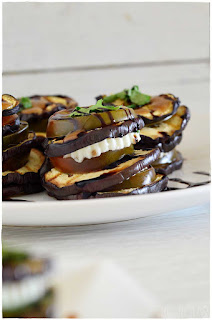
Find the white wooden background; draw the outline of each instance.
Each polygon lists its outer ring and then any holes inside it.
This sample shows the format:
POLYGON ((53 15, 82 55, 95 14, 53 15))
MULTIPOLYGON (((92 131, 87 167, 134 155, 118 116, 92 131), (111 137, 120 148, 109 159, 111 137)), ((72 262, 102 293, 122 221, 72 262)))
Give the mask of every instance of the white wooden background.
MULTIPOLYGON (((209 113, 209 4, 205 3, 3 3, 3 92, 19 96, 34 94, 69 94, 79 101, 80 105, 88 105, 94 102, 94 98, 97 94, 114 92, 138 83, 145 93, 153 94, 171 92, 180 97, 183 102, 191 108, 192 114, 209 113)), ((53 256, 61 267, 67 267, 71 264, 106 257, 112 259, 127 269, 140 284, 152 292, 164 305, 164 317, 209 317, 209 204, 203 206, 139 220, 105 225, 81 227, 39 228, 21 228, 3 227, 3 240, 13 247, 20 246, 36 252, 48 253, 53 256)), ((190 148, 195 148, 196 143, 189 134, 189 126, 182 143, 187 143, 190 148)), ((209 123, 204 123, 205 136, 209 136, 209 123)), ((207 139, 200 142, 209 154, 207 139)), ((198 122, 200 118, 196 116, 192 121, 198 122)))

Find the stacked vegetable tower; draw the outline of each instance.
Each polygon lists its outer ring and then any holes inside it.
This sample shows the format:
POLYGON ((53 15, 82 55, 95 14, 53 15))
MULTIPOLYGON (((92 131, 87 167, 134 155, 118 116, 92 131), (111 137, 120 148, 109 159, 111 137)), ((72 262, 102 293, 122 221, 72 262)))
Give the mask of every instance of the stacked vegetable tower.
POLYGON ((50 262, 48 259, 32 256, 29 253, 14 251, 3 248, 2 257, 2 309, 4 318, 46 318, 53 317, 53 309, 54 297, 53 290, 50 283, 50 276, 49 278, 51 267, 50 262))
POLYGON ((2 97, 2 134, 3 138, 2 147, 2 171, 3 199, 24 193, 33 193, 41 191, 42 189, 39 172, 45 158, 42 152, 34 148, 33 148, 36 137, 34 133, 29 133, 29 126, 27 122, 21 121, 17 114, 19 111, 19 103, 13 96, 4 94, 2 97))
POLYGON ((159 149, 145 150, 134 151, 134 145, 140 141, 140 131, 144 125, 142 118, 137 115, 134 110, 123 106, 104 106, 101 99, 96 105, 81 108, 77 106, 74 111, 64 110, 57 112, 50 117, 47 128, 47 133, 48 141, 46 141, 45 152, 47 158, 41 172, 43 184, 49 195, 61 200, 66 199, 77 199, 99 197, 117 196, 161 191, 167 186, 167 178, 161 174, 157 174, 150 164, 158 159, 160 153, 159 149))
POLYGON ((152 148, 159 148, 161 152, 159 158, 152 164, 157 173, 169 174, 175 170, 180 169, 183 163, 183 156, 174 148, 182 141, 182 133, 186 126, 190 118, 190 114, 189 110, 186 106, 180 105, 180 100, 172 94, 162 94, 158 96, 150 96, 140 92, 138 86, 134 86, 131 90, 126 89, 118 93, 108 96, 105 95, 97 97, 97 100, 103 98, 103 105, 123 105, 134 110, 135 114, 142 118, 146 126, 139 130, 141 138, 135 147, 138 150, 142 149, 144 150, 148 150, 152 148))

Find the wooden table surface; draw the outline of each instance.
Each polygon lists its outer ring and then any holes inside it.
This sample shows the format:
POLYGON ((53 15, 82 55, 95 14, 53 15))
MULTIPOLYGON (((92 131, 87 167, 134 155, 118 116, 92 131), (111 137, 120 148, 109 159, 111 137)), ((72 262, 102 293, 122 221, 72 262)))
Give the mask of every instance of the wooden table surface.
MULTIPOLYGON (((96 95, 115 92, 139 83, 143 91, 152 94, 171 92, 180 97, 181 101, 190 107, 192 114, 203 112, 209 114, 209 87, 208 4, 175 4, 133 4, 115 5, 109 26, 103 22, 109 15, 111 7, 105 4, 94 8, 94 4, 54 4, 51 8, 51 17, 50 28, 42 27, 46 21, 46 15, 49 10, 49 4, 26 4, 8 3, 3 6, 4 22, 4 59, 3 92, 12 94, 17 97, 35 94, 54 94, 58 93, 71 95, 82 105, 92 104, 96 95), (35 28, 32 23, 36 17, 30 14, 33 8, 35 15, 40 13, 40 24, 35 28), (15 17, 24 19, 16 25, 8 23, 15 17), (126 38, 132 41, 131 46, 122 46, 126 38), (78 36, 71 32, 79 22, 78 36), (148 15, 153 12, 153 26, 149 22, 148 15), (76 17, 78 13, 87 23, 80 22, 76 17), (144 19, 139 19, 139 14, 142 10, 144 19), (103 20, 98 18, 98 12, 103 14, 103 20), (55 45, 55 38, 59 43, 59 47, 55 45), (73 19, 66 21, 70 14, 73 19), (103 41, 105 50, 101 50, 103 41), (101 30, 96 31, 98 24, 101 30)), ((76 227, 42 227, 38 228, 28 227, 3 227, 3 240, 13 247, 22 247, 37 253, 47 254, 53 257, 61 268, 66 267, 74 263, 107 258, 111 259, 127 269, 139 284, 150 291, 163 305, 164 317, 209 317, 209 202, 201 206, 152 217, 117 223, 76 227)), ((189 135, 189 128, 185 135, 189 135)))

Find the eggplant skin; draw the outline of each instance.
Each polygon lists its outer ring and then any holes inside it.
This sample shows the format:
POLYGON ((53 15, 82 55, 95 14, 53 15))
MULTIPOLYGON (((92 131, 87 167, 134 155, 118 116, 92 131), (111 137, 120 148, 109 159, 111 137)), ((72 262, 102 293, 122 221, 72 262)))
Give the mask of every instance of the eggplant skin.
MULTIPOLYGON (((174 121, 176 117, 180 117, 182 121, 180 127, 178 128, 170 135, 167 132, 159 131, 158 126, 159 128, 160 127, 160 123, 157 123, 158 127, 151 126, 144 127, 144 131, 148 129, 146 128, 150 128, 158 134, 157 138, 152 138, 149 136, 142 134, 142 129, 140 132, 141 136, 141 140, 137 145, 136 143, 135 149, 140 150, 138 149, 152 148, 159 147, 161 151, 166 152, 171 151, 175 146, 181 142, 182 136, 182 132, 185 128, 187 126, 188 122, 190 119, 190 113, 189 109, 185 106, 180 106, 177 111, 177 113, 173 116, 166 122, 161 122, 161 125, 163 125, 163 123, 169 123, 170 128, 172 125, 172 120, 174 123, 174 121), (182 115, 181 112, 182 110, 184 110, 182 115)), ((175 124, 173 124, 174 129, 175 128, 175 124)))
MULTIPOLYGON (((171 116, 175 114, 177 110, 180 105, 180 101, 178 97, 177 97, 172 94, 162 94, 158 96, 161 97, 171 101, 172 103, 172 112, 164 114, 163 114, 160 116, 158 116, 154 115, 154 111, 150 111, 151 116, 152 114, 152 119, 146 118, 148 117, 141 116, 145 123, 146 124, 150 124, 159 122, 169 118, 171 116)), ((143 107, 147 106, 148 105, 144 105, 143 107)), ((139 107, 140 106, 138 106, 137 111, 139 107)), ((142 108, 141 106, 140 108, 142 108)), ((151 102, 150 103, 151 105, 151 102)))
MULTIPOLYGON (((2 156, 2 160, 3 162, 6 161, 12 157, 13 157, 20 154, 30 151, 33 145, 35 137, 35 135, 33 135, 33 137, 29 139, 24 140, 23 142, 15 146, 9 148, 3 151, 2 156)), ((3 171, 5 171, 4 168, 3 171)))
POLYGON ((180 152, 178 150, 177 153, 176 159, 175 159, 171 162, 173 163, 161 164, 154 166, 154 164, 153 163, 154 170, 155 168, 156 173, 161 174, 168 175, 177 170, 181 169, 181 168, 183 164, 183 160, 184 160, 180 152))
POLYGON ((44 142, 46 139, 47 138, 43 135, 38 133, 37 132, 35 138, 33 142, 33 146, 32 147, 37 149, 43 152, 44 152, 44 148, 43 146, 44 142))
POLYGON ((32 149, 29 156, 29 159, 25 166, 15 171, 7 171, 2 173, 2 184, 4 188, 4 186, 13 185, 19 185, 31 183, 32 184, 41 184, 40 174, 40 170, 45 159, 43 154, 40 150, 32 149))
POLYGON ((144 121, 140 118, 135 118, 137 119, 124 121, 123 123, 109 125, 98 130, 92 130, 87 132, 81 133, 79 137, 76 139, 60 143, 56 139, 49 143, 48 144, 47 140, 44 146, 45 148, 45 154, 49 157, 55 157, 64 155, 75 151, 101 141, 107 138, 111 138, 122 137, 127 134, 132 132, 136 132, 144 126, 144 121), (54 143, 55 140, 58 143, 54 143))
POLYGON ((168 152, 174 149, 182 140, 182 134, 180 134, 180 135, 172 137, 167 141, 162 141, 162 139, 159 143, 155 140, 151 139, 151 138, 143 135, 141 141, 134 146, 135 150, 143 149, 142 150, 153 148, 159 148, 161 152, 168 152))
MULTIPOLYGON (((144 186, 141 188, 135 188, 123 190, 121 190, 118 192, 112 192, 114 191, 107 192, 101 191, 103 192, 97 192, 92 194, 86 193, 85 192, 75 195, 70 195, 65 197, 56 195, 57 196, 53 195, 59 200, 81 200, 85 199, 102 198, 107 198, 124 196, 133 195, 138 195, 150 193, 155 193, 163 191, 167 186, 168 181, 168 177, 164 175, 158 174, 155 181, 148 185, 144 186)), ((50 193, 49 194, 50 196, 54 196, 50 193)))
POLYGON ((17 118, 12 125, 6 125, 2 127, 2 136, 3 136, 14 133, 19 130, 20 126, 20 120, 21 119, 17 118))
POLYGON ((164 175, 157 174, 156 179, 154 182, 141 188, 130 189, 122 190, 118 192, 98 192, 94 195, 90 197, 93 198, 104 198, 121 196, 134 195, 138 195, 151 193, 155 193, 163 191, 167 186, 168 182, 168 177, 164 175))
POLYGON ((15 114, 17 114, 18 113, 20 109, 20 105, 18 105, 20 104, 16 105, 13 109, 5 110, 2 111, 2 116, 9 116, 15 114))
POLYGON ((84 179, 80 181, 78 175, 74 175, 71 176, 72 180, 70 183, 64 180, 64 179, 71 177, 68 174, 61 173, 57 174, 56 178, 60 176, 60 180, 63 176, 63 180, 66 182, 61 182, 59 187, 51 182, 54 177, 54 172, 52 177, 50 176, 48 182, 46 176, 46 175, 51 169, 50 161, 47 158, 41 169, 42 184, 49 194, 56 196, 65 197, 70 195, 74 195, 83 192, 88 193, 92 193, 103 190, 118 184, 129 178, 133 175, 139 172, 144 168, 147 167, 159 157, 160 153, 159 149, 153 149, 143 154, 145 155, 133 156, 129 155, 124 157, 108 168, 104 170, 99 171, 87 174, 89 179, 85 180, 85 174, 84 179), (74 182, 74 176, 76 177, 74 182))
POLYGON ((2 196, 3 200, 7 199, 11 197, 16 196, 23 194, 31 194, 41 192, 43 189, 42 185, 40 183, 38 184, 33 184, 29 183, 27 184, 11 184, 3 187, 2 190, 2 196))

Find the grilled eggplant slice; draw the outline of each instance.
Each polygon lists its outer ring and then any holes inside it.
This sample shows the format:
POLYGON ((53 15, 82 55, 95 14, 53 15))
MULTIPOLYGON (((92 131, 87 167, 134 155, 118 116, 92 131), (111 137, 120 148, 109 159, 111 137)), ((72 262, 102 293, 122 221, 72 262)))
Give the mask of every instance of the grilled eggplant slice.
POLYGON ((141 148, 142 149, 159 147, 161 151, 166 152, 171 150, 181 141, 182 137, 181 135, 187 124, 190 118, 190 114, 189 109, 185 106, 180 106, 178 109, 176 114, 169 119, 165 121, 160 122, 156 124, 146 126, 140 130, 141 140, 135 147, 137 149, 141 148))
POLYGON ((74 194, 77 194, 83 192, 93 193, 99 191, 104 190, 108 188, 121 183, 127 179, 138 173, 143 169, 147 167, 158 158, 160 153, 159 149, 153 149, 155 150, 143 151, 139 151, 139 156, 133 155, 129 155, 122 158, 122 159, 103 170, 80 175, 78 174, 68 174, 62 173, 54 168, 52 170, 48 159, 42 168, 41 173, 43 185, 47 192, 55 196, 64 197, 74 194))
POLYGON ((3 147, 2 145, 3 150, 5 150, 16 145, 20 143, 29 137, 28 136, 29 127, 27 122, 21 122, 20 124, 20 128, 17 132, 9 134, 10 135, 3 136, 3 147))
POLYGON ((106 192, 104 191, 98 192, 95 194, 90 197, 93 198, 91 197, 97 198, 102 198, 113 197, 131 195, 139 195, 143 194, 160 192, 164 190, 167 187, 168 179, 165 175, 159 174, 157 174, 154 181, 151 183, 140 188, 134 188, 118 190, 114 191, 110 191, 106 192))
POLYGON ((26 164, 28 160, 31 149, 33 147, 34 139, 35 136, 31 137, 33 138, 29 138, 17 145, 4 150, 2 154, 2 171, 11 170, 13 171, 20 168, 26 164))
POLYGON ((92 194, 86 193, 84 192, 79 194, 66 196, 54 195, 50 193, 49 194, 50 196, 54 196, 59 200, 81 200, 85 199, 102 198, 106 198, 123 196, 132 195, 138 195, 150 193, 155 193, 163 191, 167 186, 168 181, 168 177, 164 175, 160 174, 157 174, 154 180, 149 184, 145 185, 141 187, 125 189, 110 191, 102 191, 96 192, 92 194))
POLYGON ((173 171, 178 170, 182 167, 183 163, 183 158, 180 152, 175 150, 174 150, 175 152, 173 154, 172 160, 168 162, 168 161, 163 163, 159 163, 158 164, 157 159, 152 165, 157 173, 167 175, 172 173, 173 171))
MULTIPOLYGON (((43 144, 46 139, 46 133, 42 132, 36 132, 35 137, 33 144, 33 146, 31 147, 38 149, 43 152, 44 152, 44 149, 43 144)), ((29 137, 28 135, 29 138, 32 137, 32 133, 29 133, 29 137)))
POLYGON ((78 116, 72 116, 73 113, 70 112, 70 110, 63 110, 54 114, 49 120, 47 131, 47 138, 53 138, 62 137, 68 134, 74 133, 75 132, 88 131, 108 126, 117 123, 137 118, 137 116, 133 110, 125 107, 119 107, 118 110, 111 110, 106 108, 101 111, 103 112, 95 112, 89 113, 90 107, 84 107, 82 108, 77 108, 80 110, 76 110, 78 116))
POLYGON ((141 116, 145 123, 145 124, 149 124, 156 123, 165 119, 166 119, 175 114, 180 104, 180 102, 178 98, 171 94, 162 94, 162 95, 151 97, 151 99, 150 103, 145 105, 141 107, 136 108, 135 111, 137 115, 141 116))
POLYGON ((49 157, 56 157, 68 154, 93 144, 105 140, 103 139, 112 138, 122 137, 130 133, 136 132, 141 128, 142 128, 144 124, 142 118, 135 118, 134 120, 130 120, 105 126, 105 127, 94 130, 89 131, 79 130, 68 135, 62 140, 57 140, 49 141, 49 143, 45 145, 45 154, 49 157))
POLYGON ((7 117, 12 115, 18 113, 19 109, 19 101, 14 98, 13 96, 7 94, 3 94, 5 95, 2 95, 2 117, 7 117))
POLYGON ((102 98, 105 105, 111 104, 114 105, 122 105, 130 107, 128 108, 133 108, 137 115, 141 116, 146 124, 155 123, 166 119, 172 115, 175 114, 180 104, 180 100, 172 94, 162 94, 158 96, 153 96, 151 97, 140 92, 138 86, 134 86, 131 90, 126 90, 126 89, 119 93, 108 96, 103 95, 96 98, 97 100, 102 98))
POLYGON ((29 123, 30 129, 36 132, 46 132, 47 122, 48 124, 48 118, 56 112, 64 109, 68 109, 72 110, 78 105, 76 101, 69 97, 60 95, 54 96, 46 95, 42 96, 38 95, 36 95, 29 97, 20 99, 20 119, 29 123), (26 99, 27 105, 25 102, 26 99))
POLYGON ((29 183, 34 184, 40 183, 40 172, 39 174, 40 169, 44 162, 45 158, 42 152, 38 150, 33 148, 30 153, 28 161, 24 166, 14 171, 3 171, 2 174, 2 181, 3 187, 9 185, 14 184, 18 185, 21 184, 25 184, 29 183))
MULTIPOLYGON (((18 116, 13 118, 15 119, 10 123, 2 126, 2 136, 4 136, 15 133, 16 132, 20 129, 20 120, 18 116)), ((5 116, 4 118, 6 118, 5 116)))
POLYGON ((3 200, 5 200, 11 197, 18 196, 24 194, 32 194, 41 192, 43 189, 42 185, 40 183, 36 184, 33 184, 30 183, 26 184, 18 185, 12 184, 8 185, 2 188, 2 196, 3 200))
POLYGON ((149 168, 144 169, 138 173, 129 178, 130 179, 125 180, 121 183, 111 187, 105 190, 106 191, 119 191, 124 189, 139 188, 143 187, 143 186, 151 184, 155 179, 156 175, 154 168, 151 166, 147 167, 149 168))

